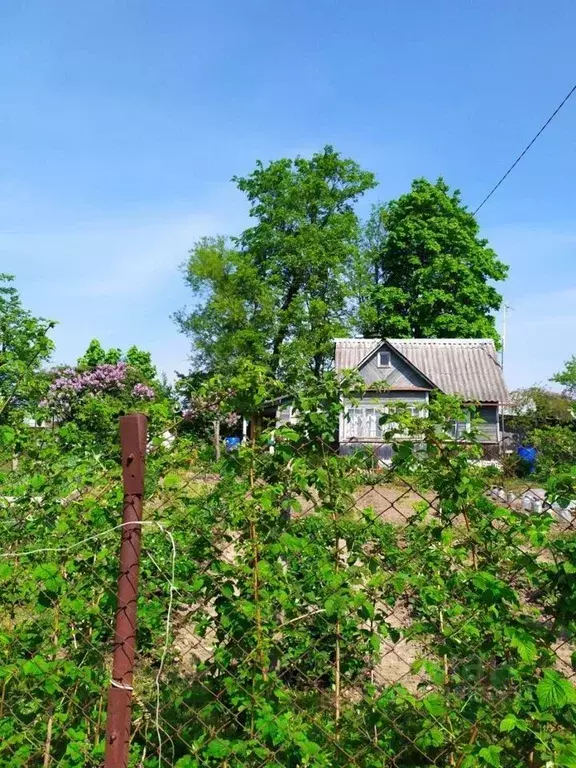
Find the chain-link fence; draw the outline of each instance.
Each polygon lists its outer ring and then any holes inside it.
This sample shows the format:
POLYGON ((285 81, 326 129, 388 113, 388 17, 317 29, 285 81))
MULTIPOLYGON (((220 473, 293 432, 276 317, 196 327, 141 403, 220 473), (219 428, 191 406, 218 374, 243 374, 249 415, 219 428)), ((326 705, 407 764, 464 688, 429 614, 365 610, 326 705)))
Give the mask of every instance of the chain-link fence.
POLYGON ((529 479, 506 478, 495 463, 480 461, 474 443, 440 434, 437 424, 390 434, 391 460, 383 463, 364 445, 335 446, 320 407, 298 423, 260 434, 215 462, 205 459, 189 438, 150 448, 143 490, 138 483, 139 447, 125 443, 122 465, 111 457, 38 454, 35 461, 4 456, 0 530, 0 764, 8 766, 188 766, 323 766, 458 766, 576 766, 576 690, 573 686, 576 548, 571 507, 561 490, 554 496, 529 479))

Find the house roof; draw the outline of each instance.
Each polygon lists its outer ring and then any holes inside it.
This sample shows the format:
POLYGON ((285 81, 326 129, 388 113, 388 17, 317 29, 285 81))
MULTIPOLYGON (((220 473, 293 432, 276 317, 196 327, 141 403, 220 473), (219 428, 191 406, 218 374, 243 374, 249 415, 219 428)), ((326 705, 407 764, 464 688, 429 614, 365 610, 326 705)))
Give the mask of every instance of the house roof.
POLYGON ((381 346, 386 343, 408 361, 418 372, 422 374, 444 393, 457 395, 470 402, 500 403, 507 402, 509 398, 493 339, 387 339, 347 338, 336 340, 335 365, 336 371, 357 368, 381 346))

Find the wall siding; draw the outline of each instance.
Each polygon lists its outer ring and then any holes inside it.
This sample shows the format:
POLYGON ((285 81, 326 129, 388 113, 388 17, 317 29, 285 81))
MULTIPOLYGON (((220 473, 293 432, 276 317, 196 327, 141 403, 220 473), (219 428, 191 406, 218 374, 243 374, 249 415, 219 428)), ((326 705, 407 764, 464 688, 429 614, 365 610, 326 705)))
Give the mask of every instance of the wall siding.
POLYGON ((377 364, 378 354, 374 353, 365 364, 358 370, 367 385, 386 382, 392 388, 419 387, 430 389, 430 385, 410 366, 401 359, 394 351, 390 350, 391 354, 391 367, 387 368, 380 368, 377 364))
MULTIPOLYGON (((424 403, 428 401, 428 392, 417 390, 412 391, 395 391, 373 392, 364 394, 359 401, 360 404, 372 405, 380 403, 384 406, 388 402, 403 402, 412 404, 418 401, 424 403)), ((345 401, 345 405, 352 405, 351 401, 345 401)))
POLYGON ((477 417, 483 421, 476 426, 479 433, 478 438, 480 442, 487 443, 498 443, 498 406, 482 406, 478 408, 477 417))
MULTIPOLYGON (((366 395, 359 400, 359 405, 376 406, 380 404, 383 408, 385 403, 390 401, 407 403, 412 405, 419 402, 423 405, 428 401, 428 393, 419 391, 385 392, 366 395)), ((477 412, 477 418, 483 420, 475 427, 478 431, 478 439, 480 443, 494 444, 498 443, 498 406, 480 406, 477 412)), ((341 414, 339 429, 341 447, 345 447, 349 442, 344 436, 346 432, 346 420, 344 414, 341 414)), ((373 438, 366 441, 360 440, 361 444, 367 442, 376 444, 373 438)), ((345 406, 354 407, 352 403, 345 401, 345 406)))
MULTIPOLYGON (((346 408, 367 406, 384 408, 387 403, 404 403, 410 405, 420 404, 423 408, 428 401, 428 392, 422 391, 402 391, 398 392, 388 391, 378 393, 373 393, 365 394, 356 404, 345 400, 344 404, 346 408)), ((343 444, 348 442, 348 438, 345 437, 347 421, 345 417, 345 413, 341 413, 340 417, 339 430, 340 442, 343 444)), ((374 437, 368 440, 374 443, 374 437)))

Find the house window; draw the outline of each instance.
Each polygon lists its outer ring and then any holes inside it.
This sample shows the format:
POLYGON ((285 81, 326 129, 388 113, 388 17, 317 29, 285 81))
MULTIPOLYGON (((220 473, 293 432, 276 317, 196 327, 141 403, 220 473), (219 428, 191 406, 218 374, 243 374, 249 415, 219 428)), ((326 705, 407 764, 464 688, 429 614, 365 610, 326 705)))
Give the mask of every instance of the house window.
POLYGON ((378 351, 378 367, 383 368, 387 368, 391 367, 391 355, 389 351, 385 350, 378 351))
POLYGON ((381 429, 379 424, 380 412, 377 408, 371 407, 359 407, 355 408, 349 408, 347 412, 348 420, 346 426, 346 437, 351 438, 361 439, 364 438, 380 438, 381 434, 381 429))
POLYGON ((398 406, 388 406, 384 408, 384 413, 388 414, 397 412, 400 413, 405 413, 415 418, 423 418, 427 416, 427 409, 419 405, 411 405, 404 403, 399 403, 398 406))
MULTIPOLYGON (((384 433, 395 433, 399 428, 399 423, 391 420, 381 425, 379 420, 383 414, 392 415, 397 411, 396 405, 380 406, 366 406, 349 407, 346 412, 347 417, 345 422, 344 433, 347 439, 374 439, 381 440, 384 433)), ((406 406, 408 412, 415 417, 421 417, 426 415, 425 410, 420 406, 406 406)))
POLYGON ((471 424, 470 420, 465 421, 461 421, 453 420, 451 424, 450 436, 457 440, 463 439, 464 436, 469 432, 471 428, 471 424))

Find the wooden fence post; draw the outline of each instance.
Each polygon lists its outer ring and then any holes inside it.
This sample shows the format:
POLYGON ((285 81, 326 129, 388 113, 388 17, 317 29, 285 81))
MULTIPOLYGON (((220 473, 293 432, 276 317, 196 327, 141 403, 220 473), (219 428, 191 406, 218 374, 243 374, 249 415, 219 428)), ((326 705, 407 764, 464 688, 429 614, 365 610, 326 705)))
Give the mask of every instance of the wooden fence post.
POLYGON ((123 526, 121 530, 120 564, 112 675, 108 695, 105 760, 104 768, 127 768, 129 757, 133 676, 135 652, 138 581, 142 525, 129 525, 141 521, 147 432, 147 417, 142 414, 131 414, 120 418, 120 432, 124 496, 123 507, 123 526))

